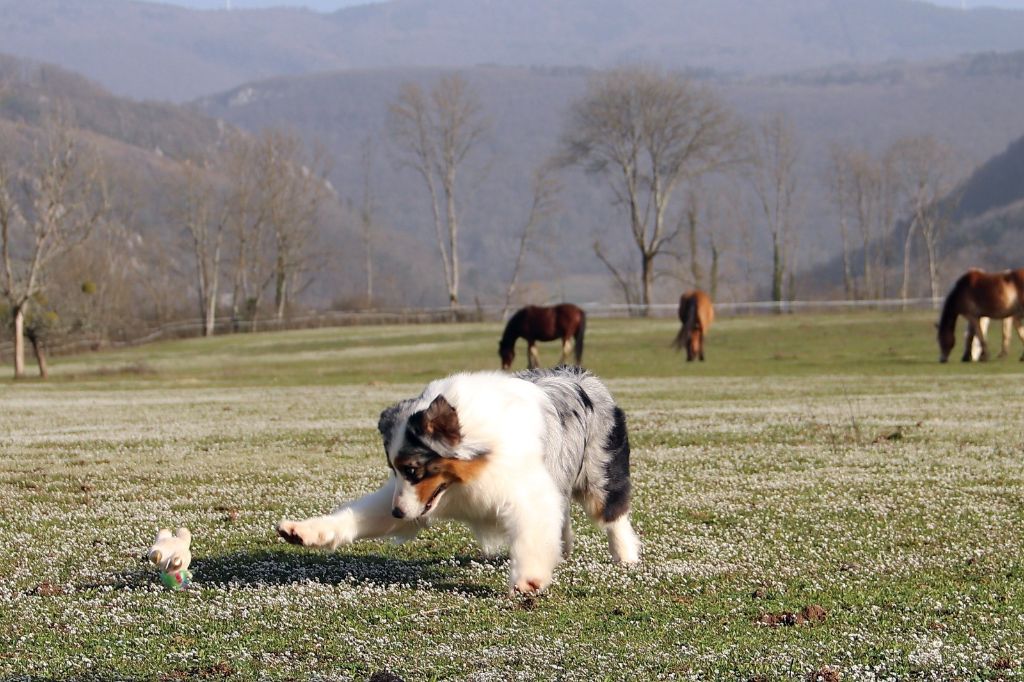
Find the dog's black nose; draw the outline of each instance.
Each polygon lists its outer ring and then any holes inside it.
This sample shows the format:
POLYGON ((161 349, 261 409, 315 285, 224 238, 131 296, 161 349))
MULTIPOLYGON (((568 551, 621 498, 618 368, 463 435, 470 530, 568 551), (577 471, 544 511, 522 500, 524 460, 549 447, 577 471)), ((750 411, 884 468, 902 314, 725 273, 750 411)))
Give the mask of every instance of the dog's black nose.
POLYGON ((396 518, 405 518, 405 512, 396 506, 392 510, 392 515, 396 518))

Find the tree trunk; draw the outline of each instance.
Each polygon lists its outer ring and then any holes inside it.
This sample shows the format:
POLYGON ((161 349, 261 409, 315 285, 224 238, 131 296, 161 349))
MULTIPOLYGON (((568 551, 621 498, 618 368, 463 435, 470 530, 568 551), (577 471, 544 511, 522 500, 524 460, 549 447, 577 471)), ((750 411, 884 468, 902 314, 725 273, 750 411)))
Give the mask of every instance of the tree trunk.
POLYGON ((458 293, 459 289, 459 266, 458 243, 458 226, 454 193, 454 174, 446 180, 444 186, 446 197, 446 208, 448 221, 449 241, 449 255, 451 262, 451 269, 449 287, 449 297, 450 307, 454 310, 459 307, 458 293))
POLYGON ((248 300, 247 291, 247 279, 245 276, 246 261, 243 243, 240 247, 235 268, 232 298, 232 325, 234 333, 240 331, 241 327, 241 316, 248 300))
POLYGON ((287 281, 287 274, 285 265, 282 256, 279 255, 276 262, 275 281, 275 317, 279 320, 283 319, 285 304, 287 281))
POLYGON ((903 267, 901 293, 901 298, 903 302, 903 307, 905 310, 909 295, 910 257, 913 237, 917 224, 916 218, 908 226, 904 244, 903 257, 903 267))
POLYGON ((19 379, 24 377, 24 325, 25 303, 14 307, 14 378, 19 379))
POLYGON ((863 242, 864 270, 864 298, 870 299, 875 296, 874 288, 872 282, 873 276, 871 264, 871 242, 869 234, 865 234, 863 242))
POLYGON ((44 379, 48 378, 48 370, 45 353, 45 350, 41 341, 34 333, 29 333, 29 338, 32 345, 35 357, 36 357, 39 369, 40 377, 44 379))
POLYGON ((365 255, 366 291, 366 303, 367 307, 372 307, 373 303, 373 256, 371 236, 368 229, 364 237, 365 255))
POLYGON ((850 300, 857 297, 854 289, 851 261, 849 252, 848 229, 847 223, 845 217, 840 217, 840 225, 842 252, 843 278, 844 288, 846 299, 850 300))
POLYGON ((709 294, 713 302, 717 299, 718 276, 720 253, 716 244, 713 241, 710 245, 711 259, 709 282, 709 294))
POLYGON ((700 264, 698 250, 698 219, 697 212, 692 206, 687 214, 688 230, 688 237, 691 266, 691 273, 693 280, 694 287, 699 288, 703 288, 703 273, 700 264))
POLYGON ((218 295, 216 278, 211 287, 211 291, 207 299, 204 314, 204 336, 209 337, 214 334, 216 314, 217 297, 218 295))
POLYGON ((922 234, 924 237, 926 248, 926 254, 928 262, 930 291, 933 301, 933 307, 938 308, 939 286, 937 251, 937 241, 934 227, 922 227, 922 234))
POLYGON ((642 313, 644 317, 650 317, 650 308, 653 296, 654 254, 650 253, 644 253, 642 259, 642 313))
POLYGON ((205 312, 204 329, 204 336, 208 337, 214 335, 218 295, 219 294, 220 256, 221 250, 220 241, 221 237, 218 235, 218 242, 214 254, 214 259, 212 272, 209 278, 213 281, 208 282, 209 293, 205 312))
POLYGON ((781 303, 783 299, 783 290, 784 268, 783 256, 779 239, 777 235, 773 235, 773 246, 772 293, 772 299, 776 304, 776 312, 781 312, 781 303))

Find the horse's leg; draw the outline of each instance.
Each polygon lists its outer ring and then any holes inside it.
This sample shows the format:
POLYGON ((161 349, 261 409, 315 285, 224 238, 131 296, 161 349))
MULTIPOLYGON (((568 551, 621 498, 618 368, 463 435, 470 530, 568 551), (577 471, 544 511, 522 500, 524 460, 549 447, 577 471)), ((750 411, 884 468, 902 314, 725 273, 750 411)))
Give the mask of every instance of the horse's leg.
POLYGON ((540 365, 539 354, 537 348, 536 341, 530 340, 528 347, 528 369, 537 369, 540 365))
POLYGON ((968 317, 969 323, 975 327, 976 338, 980 343, 980 352, 978 355, 978 361, 985 362, 989 359, 987 349, 987 330, 990 319, 983 317, 968 317))
POLYGON ((980 357, 982 348, 981 343, 981 336, 987 334, 990 319, 986 317, 979 317, 977 326, 970 323, 967 326, 965 341, 966 347, 970 347, 971 360, 978 361, 980 357))
POLYGON ((699 359, 701 362, 705 361, 703 346, 703 331, 699 330, 695 332, 697 341, 698 355, 699 359))
MULTIPOLYGON (((1014 326, 1015 324, 1017 334, 1023 345, 1024 343, 1024 317, 1014 317, 1013 320, 1014 326)), ((1023 353, 1020 359, 1024 363, 1024 355, 1023 353)))
POLYGON ((976 341, 975 328, 969 321, 966 326, 964 340, 965 345, 963 361, 976 361, 977 357, 980 352, 980 342, 976 341))
POLYGON ((571 337, 565 337, 563 340, 560 360, 558 364, 566 364, 572 350, 574 343, 571 337))
POLYGON ((1010 338, 1012 334, 1012 328, 1013 320, 1012 315, 1002 319, 1002 338, 1001 349, 998 357, 1001 359, 1007 357, 1009 353, 1010 338))

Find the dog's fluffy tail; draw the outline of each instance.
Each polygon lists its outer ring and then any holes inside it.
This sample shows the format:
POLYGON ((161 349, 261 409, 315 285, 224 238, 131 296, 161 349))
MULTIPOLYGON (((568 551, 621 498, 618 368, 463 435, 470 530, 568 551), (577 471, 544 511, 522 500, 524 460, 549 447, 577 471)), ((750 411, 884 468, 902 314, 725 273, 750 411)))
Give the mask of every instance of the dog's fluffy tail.
POLYGON ((606 450, 609 456, 606 466, 607 481, 605 502, 602 517, 605 522, 611 522, 628 513, 630 506, 631 489, 630 478, 630 451, 625 414, 618 406, 613 411, 613 425, 607 437, 606 450))

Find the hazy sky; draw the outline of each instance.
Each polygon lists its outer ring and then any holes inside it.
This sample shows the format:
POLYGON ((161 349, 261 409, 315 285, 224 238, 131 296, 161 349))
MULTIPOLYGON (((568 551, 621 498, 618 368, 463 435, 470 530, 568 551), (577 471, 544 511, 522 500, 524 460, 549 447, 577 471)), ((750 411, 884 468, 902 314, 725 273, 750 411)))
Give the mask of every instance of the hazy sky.
POLYGON ((163 4, 172 4, 201 9, 224 9, 229 1, 232 8, 255 8, 279 6, 301 6, 320 11, 332 11, 349 6, 367 4, 379 0, 147 0, 151 2, 159 2, 163 4))
MULTIPOLYGON (((239 8, 249 8, 288 5, 293 6, 302 6, 321 11, 331 11, 347 6, 363 4, 380 0, 148 0, 152 2, 160 2, 204 9, 223 9, 226 2, 230 1, 232 7, 239 8)), ((1020 9, 1024 9, 1024 0, 927 0, 936 4, 957 7, 961 6, 962 1, 966 7, 993 6, 1020 9)))

